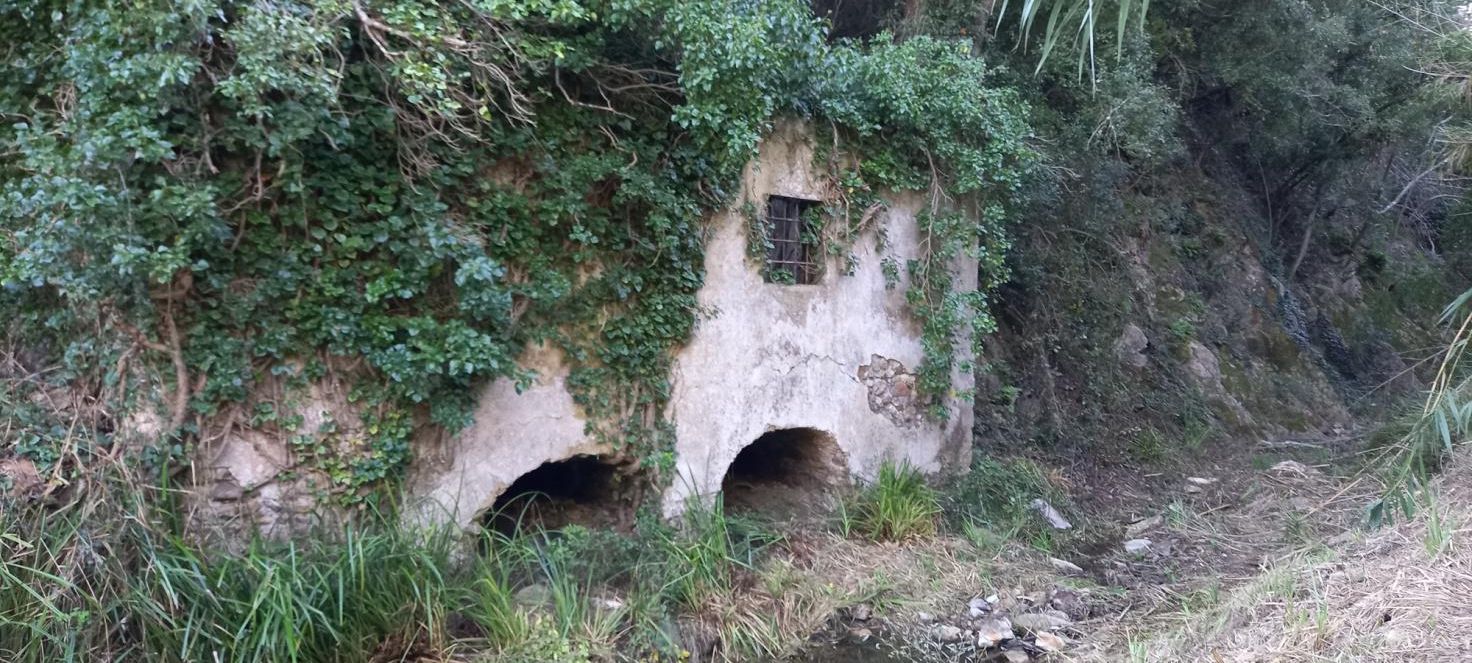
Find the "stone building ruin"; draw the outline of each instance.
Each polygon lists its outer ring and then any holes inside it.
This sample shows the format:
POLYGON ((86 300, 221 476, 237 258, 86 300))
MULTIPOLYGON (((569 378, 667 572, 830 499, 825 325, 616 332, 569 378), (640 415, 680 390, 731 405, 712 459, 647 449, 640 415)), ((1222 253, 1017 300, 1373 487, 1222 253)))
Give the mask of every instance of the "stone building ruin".
MULTIPOLYGON (((907 261, 920 258, 924 243, 916 217, 927 201, 914 194, 887 196, 884 208, 852 242, 849 257, 804 244, 799 220, 806 209, 830 199, 829 182, 815 170, 813 138, 801 123, 780 123, 744 170, 738 204, 709 218, 704 283, 697 296, 703 315, 692 336, 673 359, 672 395, 665 415, 676 433, 674 476, 655 500, 668 517, 679 513, 690 500, 710 500, 725 489, 738 506, 778 485, 820 491, 851 480, 872 478, 885 462, 906 463, 929 473, 968 464, 972 424, 971 375, 956 371, 943 420, 927 415, 914 375, 923 358, 921 330, 906 301, 907 261), (752 207, 766 225, 770 244, 765 264, 748 250, 752 207)), ((530 346, 519 361, 537 377, 521 388, 504 378, 482 388, 471 426, 454 436, 430 435, 415 441, 415 456, 405 488, 409 517, 420 522, 495 526, 496 513, 519 509, 518 495, 551 491, 575 508, 597 509, 630 497, 617 483, 613 452, 585 433, 586 420, 567 389, 568 366, 557 349, 530 346)), ((204 461, 216 486, 231 486, 232 508, 267 528, 282 517, 279 481, 267 467, 281 455, 232 447, 260 440, 227 440, 204 461), (275 501, 264 505, 255 496, 267 494, 275 501)), ((967 257, 952 266, 960 289, 976 288, 976 263, 967 257)))

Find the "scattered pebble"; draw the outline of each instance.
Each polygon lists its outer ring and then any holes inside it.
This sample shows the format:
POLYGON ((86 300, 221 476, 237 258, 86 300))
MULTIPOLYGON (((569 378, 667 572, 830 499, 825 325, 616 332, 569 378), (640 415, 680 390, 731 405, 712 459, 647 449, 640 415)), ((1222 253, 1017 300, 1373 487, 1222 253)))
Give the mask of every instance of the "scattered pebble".
POLYGON ((1148 551, 1152 544, 1151 540, 1147 538, 1126 540, 1123 544, 1125 552, 1131 554, 1142 554, 1148 551))

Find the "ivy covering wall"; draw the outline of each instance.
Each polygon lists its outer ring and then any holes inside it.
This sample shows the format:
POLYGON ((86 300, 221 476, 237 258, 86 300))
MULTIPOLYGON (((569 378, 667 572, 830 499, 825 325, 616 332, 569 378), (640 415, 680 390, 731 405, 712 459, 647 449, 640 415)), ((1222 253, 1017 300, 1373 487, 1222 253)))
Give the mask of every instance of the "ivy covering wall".
MULTIPOLYGON (((91 436, 78 447, 75 424, 28 393, 9 393, 17 451, 48 469, 110 450, 122 415, 159 400, 166 422, 145 456, 165 468, 215 427, 221 408, 244 402, 269 378, 302 385, 332 371, 351 370, 367 437, 350 457, 326 451, 317 459, 349 495, 394 481, 411 458, 414 422, 424 414, 451 431, 466 424, 477 385, 496 378, 527 379, 515 359, 530 342, 549 342, 569 356, 574 399, 592 416, 592 432, 653 468, 669 462, 670 428, 660 422, 672 354, 694 329, 706 215, 732 204, 739 171, 778 116, 805 118, 849 157, 829 170, 844 198, 829 206, 832 217, 853 224, 889 190, 923 190, 933 203, 921 220, 931 237, 929 259, 911 263, 911 306, 925 329, 922 386, 933 399, 945 395, 961 330, 988 331, 987 293, 1002 277, 1006 209, 1031 163, 1025 108, 965 43, 928 38, 832 40, 804 2, 793 0, 470 0, 453 4, 410 0, 112 3, 0 1, 0 154, 0 300, 7 346, 48 371, 26 389, 65 386, 84 397, 91 436), (983 291, 956 292, 946 262, 980 245, 983 291)), ((258 401, 244 425, 283 417, 258 401)))

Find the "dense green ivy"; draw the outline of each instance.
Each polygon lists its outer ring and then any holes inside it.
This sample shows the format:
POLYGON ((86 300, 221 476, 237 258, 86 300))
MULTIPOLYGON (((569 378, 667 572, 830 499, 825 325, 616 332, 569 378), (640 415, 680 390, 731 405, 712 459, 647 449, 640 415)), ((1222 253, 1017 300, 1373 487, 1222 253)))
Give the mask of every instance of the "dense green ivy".
POLYGON ((0 39, 9 49, 0 69, 0 153, 0 308, 13 312, 8 342, 35 345, 42 337, 59 338, 53 353, 88 357, 63 382, 105 365, 109 399, 136 392, 141 372, 121 369, 139 355, 163 367, 177 440, 198 438, 221 406, 249 402, 271 375, 300 384, 334 370, 350 374, 367 437, 345 445, 300 435, 292 441, 349 496, 396 477, 410 458, 415 411, 452 430, 466 423, 476 385, 500 377, 525 380, 516 358, 529 343, 549 343, 568 354, 574 397, 592 414, 594 432, 655 468, 669 461, 670 429, 661 420, 672 353, 694 329, 706 214, 730 202, 739 170, 777 115, 790 114, 833 126, 852 165, 832 172, 856 202, 890 189, 919 189, 932 197, 924 228, 933 236, 929 258, 908 266, 916 285, 909 297, 927 332, 922 385, 936 397, 948 387, 958 329, 990 330, 985 292, 959 293, 943 264, 981 239, 984 287, 1001 279, 1002 212, 1029 163, 1024 109, 1011 93, 991 87, 987 70, 966 45, 923 38, 833 44, 805 4, 794 0, 479 0, 448 4, 414 0, 105 3, 0 1, 0 39))

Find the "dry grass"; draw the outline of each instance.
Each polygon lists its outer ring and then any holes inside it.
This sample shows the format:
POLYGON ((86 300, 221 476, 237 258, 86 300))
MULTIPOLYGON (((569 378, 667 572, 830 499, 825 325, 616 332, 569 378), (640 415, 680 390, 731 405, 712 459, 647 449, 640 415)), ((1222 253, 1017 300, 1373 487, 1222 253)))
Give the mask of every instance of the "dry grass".
MULTIPOLYGON (((1422 509, 1414 518, 1374 532, 1347 530, 1325 542, 1313 542, 1272 561, 1255 578, 1228 591, 1218 604, 1197 612, 1179 611, 1121 623, 1110 643, 1080 660, 1192 661, 1465 661, 1472 650, 1472 609, 1466 598, 1472 595, 1472 548, 1460 539, 1467 530, 1472 494, 1472 460, 1460 459, 1421 496, 1422 509)), ((1337 491, 1334 501, 1353 491, 1337 491)))

